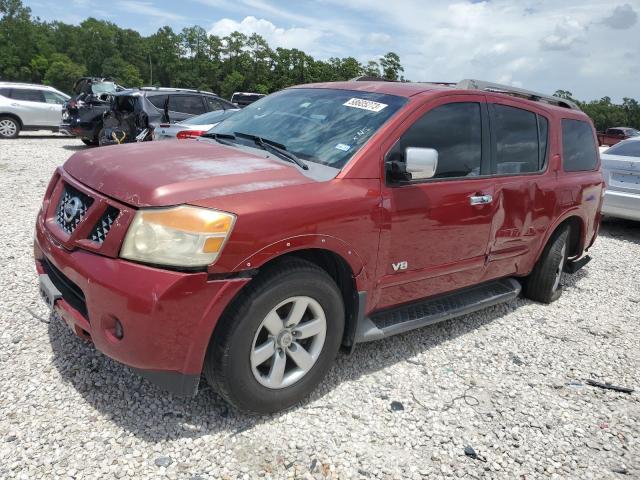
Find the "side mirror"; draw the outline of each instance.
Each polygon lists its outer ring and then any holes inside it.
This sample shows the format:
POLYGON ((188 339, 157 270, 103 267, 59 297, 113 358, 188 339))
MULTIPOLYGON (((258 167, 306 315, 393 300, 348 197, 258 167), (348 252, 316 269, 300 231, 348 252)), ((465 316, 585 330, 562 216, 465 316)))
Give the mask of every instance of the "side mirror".
POLYGON ((411 175, 411 180, 420 180, 429 179, 434 177, 437 169, 438 159, 438 151, 434 149, 430 148, 407 147, 405 151, 406 172, 411 175))

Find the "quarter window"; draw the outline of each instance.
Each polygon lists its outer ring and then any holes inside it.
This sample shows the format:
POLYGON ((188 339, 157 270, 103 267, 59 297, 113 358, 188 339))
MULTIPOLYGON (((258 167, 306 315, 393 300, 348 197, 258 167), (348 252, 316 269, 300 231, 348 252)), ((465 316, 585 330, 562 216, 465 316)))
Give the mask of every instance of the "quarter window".
POLYGON ((25 101, 38 102, 45 103, 45 100, 42 91, 38 90, 24 89, 17 89, 13 88, 11 94, 11 98, 16 100, 25 101))
POLYGON ((511 174, 535 172, 541 168, 540 156, 540 147, 538 139, 538 122, 536 114, 522 109, 496 104, 492 106, 494 111, 492 127, 495 137, 495 143, 496 149, 495 153, 496 169, 496 174, 511 174))
POLYGON ((438 151, 438 164, 434 178, 453 178, 475 176, 480 175, 480 171, 482 155, 482 128, 480 104, 468 102, 446 104, 435 108, 427 113, 413 124, 402 136, 389 153, 387 161, 402 164, 406 148, 410 147, 431 148, 438 151))
POLYGON ((577 171, 587 171, 595 169, 597 162, 597 156, 595 142, 591 125, 587 122, 570 119, 562 119, 562 126, 563 148, 563 165, 564 171, 570 172, 577 171))
POLYGON ((171 95, 169 99, 169 110, 176 112, 185 113, 195 115, 205 113, 205 108, 201 96, 191 95, 171 95))

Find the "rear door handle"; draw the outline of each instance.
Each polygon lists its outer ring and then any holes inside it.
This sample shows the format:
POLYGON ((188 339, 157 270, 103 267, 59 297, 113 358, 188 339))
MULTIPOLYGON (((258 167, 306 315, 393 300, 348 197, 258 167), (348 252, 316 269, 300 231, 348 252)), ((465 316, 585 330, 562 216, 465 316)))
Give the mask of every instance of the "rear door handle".
POLYGON ((492 195, 480 195, 476 196, 471 196, 470 199, 470 204, 473 205, 480 205, 487 204, 491 203, 493 199, 492 195))

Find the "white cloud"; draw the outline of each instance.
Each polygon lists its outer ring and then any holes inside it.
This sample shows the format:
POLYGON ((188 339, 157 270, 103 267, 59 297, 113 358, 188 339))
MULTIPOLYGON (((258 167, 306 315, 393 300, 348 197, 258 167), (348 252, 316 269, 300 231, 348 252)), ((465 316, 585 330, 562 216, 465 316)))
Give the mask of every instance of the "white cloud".
POLYGON ((125 11, 139 15, 144 15, 167 22, 176 22, 185 20, 185 17, 179 14, 170 11, 164 8, 155 7, 152 2, 135 0, 121 0, 116 3, 116 5, 119 9, 125 11))
POLYGON ((286 29, 277 27, 270 21, 263 19, 259 19, 253 16, 247 16, 240 22, 227 18, 222 19, 213 24, 208 33, 220 36, 225 36, 235 31, 248 35, 255 33, 259 34, 267 40, 271 47, 296 48, 307 51, 314 47, 315 43, 325 34, 321 32, 310 28, 296 27, 286 29))

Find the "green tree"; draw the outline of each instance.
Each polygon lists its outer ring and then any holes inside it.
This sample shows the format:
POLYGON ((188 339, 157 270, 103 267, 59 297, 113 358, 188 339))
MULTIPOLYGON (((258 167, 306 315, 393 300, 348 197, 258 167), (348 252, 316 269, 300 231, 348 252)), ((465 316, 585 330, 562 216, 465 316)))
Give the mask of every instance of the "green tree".
POLYGON ((404 69, 401 64, 399 56, 393 52, 388 52, 384 57, 380 58, 379 62, 382 70, 382 74, 384 79, 391 80, 398 80, 400 72, 404 72, 404 69))
POLYGON ((75 81, 86 74, 86 69, 85 67, 74 62, 65 55, 61 54, 55 54, 52 59, 51 63, 44 77, 45 83, 65 92, 71 92, 75 81))

